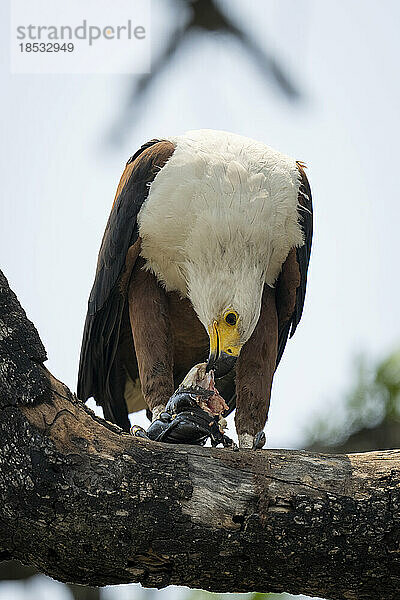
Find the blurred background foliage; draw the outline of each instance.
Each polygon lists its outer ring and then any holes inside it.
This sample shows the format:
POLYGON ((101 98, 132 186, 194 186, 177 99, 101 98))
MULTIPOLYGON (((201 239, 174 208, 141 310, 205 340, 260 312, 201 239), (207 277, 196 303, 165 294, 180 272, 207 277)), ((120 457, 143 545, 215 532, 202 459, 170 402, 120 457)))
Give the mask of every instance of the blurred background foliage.
POLYGON ((324 452, 346 452, 369 451, 377 449, 387 449, 400 447, 400 350, 396 350, 387 357, 376 363, 365 355, 358 356, 354 362, 354 380, 349 390, 344 396, 344 409, 337 410, 338 402, 329 402, 306 432, 306 442, 305 446, 309 449, 324 452))

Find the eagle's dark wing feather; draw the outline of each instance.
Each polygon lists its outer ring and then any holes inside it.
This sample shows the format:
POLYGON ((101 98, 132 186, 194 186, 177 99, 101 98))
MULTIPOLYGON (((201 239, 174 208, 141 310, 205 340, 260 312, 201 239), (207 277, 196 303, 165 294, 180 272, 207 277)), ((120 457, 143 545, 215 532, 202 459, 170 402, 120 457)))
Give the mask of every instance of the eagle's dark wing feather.
MULTIPOLYGON (((137 242, 137 255, 139 251, 137 216, 148 194, 150 184, 173 152, 174 148, 170 141, 152 140, 140 148, 129 160, 120 181, 100 249, 94 284, 90 295, 82 342, 79 370, 77 393, 81 401, 93 396, 98 404, 102 405, 105 416, 126 429, 129 425, 126 408, 123 397, 117 398, 114 392, 115 388, 114 380, 117 376, 114 367, 114 363, 119 341, 120 328, 126 297, 121 289, 121 279, 124 274, 128 251, 137 242)), ((134 261, 130 260, 130 270, 134 265, 134 261)))
POLYGON ((94 315, 101 309, 115 285, 123 270, 128 249, 138 239, 137 216, 148 193, 148 184, 154 177, 157 171, 152 172, 154 166, 151 160, 154 153, 144 152, 156 144, 160 143, 160 140, 152 140, 145 144, 129 159, 119 184, 114 202, 105 231, 99 253, 95 279, 89 299, 88 311, 90 315, 94 315))
MULTIPOLYGON (((294 309, 289 319, 279 319, 277 367, 281 359, 288 338, 293 336, 302 315, 306 291, 307 279, 307 273, 311 251, 313 228, 313 218, 312 197, 309 183, 304 171, 304 165, 299 162, 297 163, 301 178, 298 198, 300 223, 304 233, 305 242, 303 246, 296 249, 296 259, 300 278, 300 282, 295 292, 296 296, 294 309)), ((281 292, 280 288, 282 277, 282 273, 277 284, 277 299, 281 292)), ((279 314, 279 304, 278 307, 278 316, 279 314)))

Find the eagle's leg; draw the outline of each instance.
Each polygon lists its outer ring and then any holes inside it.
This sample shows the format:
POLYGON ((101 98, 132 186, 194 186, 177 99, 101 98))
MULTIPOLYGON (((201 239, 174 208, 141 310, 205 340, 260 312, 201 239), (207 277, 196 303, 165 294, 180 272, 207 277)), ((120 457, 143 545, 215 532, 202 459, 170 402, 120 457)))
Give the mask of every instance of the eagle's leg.
POLYGON ((143 258, 139 258, 133 270, 128 292, 129 314, 143 396, 151 412, 153 422, 162 413, 170 397, 174 393, 172 339, 171 330, 166 292, 158 283, 155 276, 142 268, 144 264, 143 258))
POLYGON ((243 347, 238 359, 236 369, 236 410, 235 421, 240 447, 245 448, 258 447, 254 443, 257 434, 262 431, 267 419, 269 407, 272 382, 276 364, 278 340, 278 321, 275 300, 275 290, 265 285, 263 295, 260 317, 256 327, 250 339, 243 347))

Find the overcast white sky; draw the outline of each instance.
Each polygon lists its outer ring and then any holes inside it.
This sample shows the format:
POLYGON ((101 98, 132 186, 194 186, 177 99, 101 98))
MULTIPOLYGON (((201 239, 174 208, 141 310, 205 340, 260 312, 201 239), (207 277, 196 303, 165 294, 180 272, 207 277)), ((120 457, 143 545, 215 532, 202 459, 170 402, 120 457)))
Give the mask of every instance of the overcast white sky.
MULTIPOLYGON (((400 345, 398 257, 400 209, 398 190, 400 119, 399 52, 400 5, 397 1, 346 0, 227 0, 223 3, 265 47, 277 51, 307 97, 305 103, 291 105, 260 77, 260 73, 234 42, 198 37, 195 44, 186 47, 160 79, 143 109, 124 121, 125 136, 112 145, 107 136, 124 107, 131 79, 127 76, 45 75, 9 75, 7 50, 2 53, 0 162, 2 169, 2 192, 0 230, 1 266, 27 312, 38 329, 49 354, 48 368, 75 390, 81 334, 99 246, 116 187, 126 160, 146 139, 203 127, 229 130, 256 138, 307 163, 315 207, 315 235, 305 313, 296 335, 288 345, 275 379, 267 435, 269 447, 301 446, 304 429, 316 413, 325 411, 333 420, 341 407, 339 400, 352 378, 352 359, 360 350, 378 358, 400 345)), ((173 24, 168 1, 152 1, 153 46, 156 52, 173 24)), ((3 2, 0 8, 2 39, 6 49, 8 34, 7 4, 3 2)))

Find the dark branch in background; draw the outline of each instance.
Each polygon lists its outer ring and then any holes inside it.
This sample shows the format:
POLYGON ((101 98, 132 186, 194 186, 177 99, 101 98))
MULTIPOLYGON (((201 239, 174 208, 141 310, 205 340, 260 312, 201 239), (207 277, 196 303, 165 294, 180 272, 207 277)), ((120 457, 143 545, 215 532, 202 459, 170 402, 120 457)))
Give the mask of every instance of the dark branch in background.
POLYGON ((147 587, 161 587, 171 584, 228 592, 264 591, 301 593, 339 600, 397 600, 400 587, 399 551, 400 537, 400 451, 330 456, 298 451, 238 451, 156 443, 131 437, 93 414, 41 365, 46 355, 37 333, 0 273, 0 560, 16 559, 63 582, 96 586, 139 581, 147 587))
POLYGON ((213 34, 223 34, 231 37, 239 42, 243 50, 258 67, 262 76, 274 86, 287 100, 296 101, 301 98, 301 93, 276 56, 260 47, 253 37, 240 27, 235 25, 223 9, 219 7, 216 0, 173 0, 179 11, 185 10, 188 15, 186 24, 172 33, 162 53, 153 61, 150 73, 142 75, 136 78, 129 94, 124 113, 114 131, 115 137, 120 137, 126 128, 126 122, 130 120, 134 111, 138 111, 144 100, 150 92, 155 81, 169 64, 171 64, 178 50, 196 34, 200 32, 206 35, 213 34))

